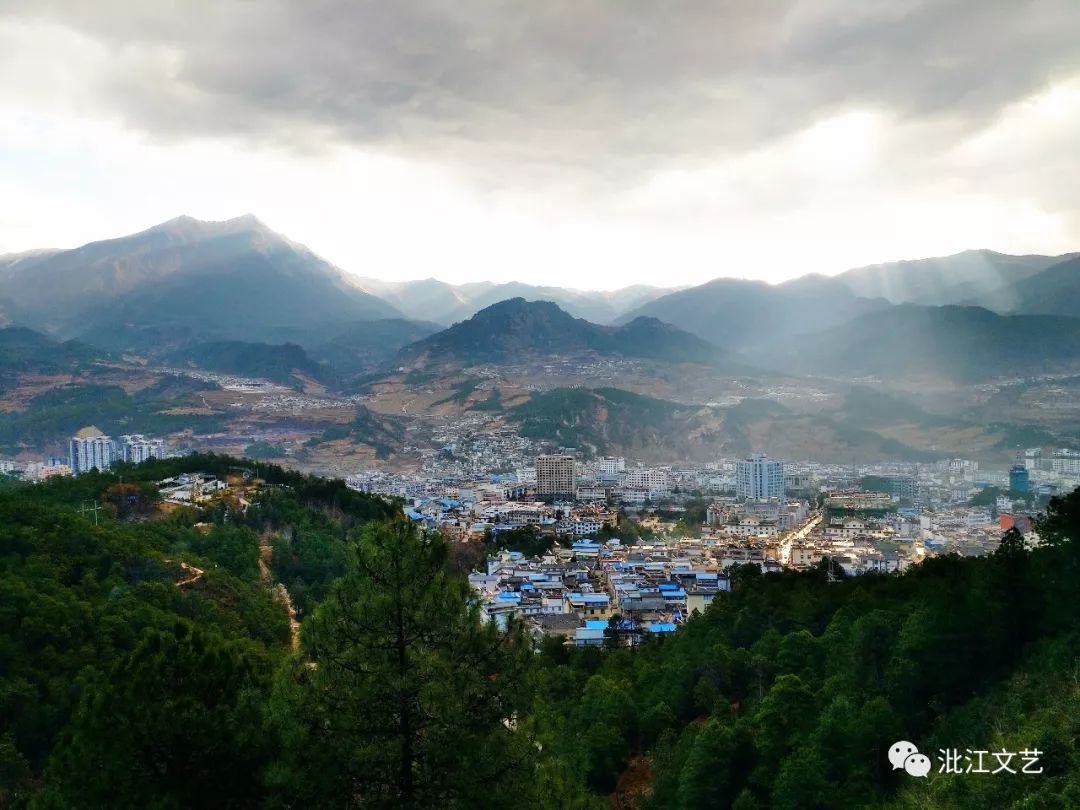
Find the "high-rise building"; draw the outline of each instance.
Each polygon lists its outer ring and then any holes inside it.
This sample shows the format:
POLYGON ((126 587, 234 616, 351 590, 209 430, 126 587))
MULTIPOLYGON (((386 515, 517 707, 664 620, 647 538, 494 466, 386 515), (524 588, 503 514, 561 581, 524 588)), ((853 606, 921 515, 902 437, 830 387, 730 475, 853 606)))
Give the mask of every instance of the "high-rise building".
POLYGON ((111 439, 95 428, 85 428, 69 440, 69 465, 73 474, 81 474, 96 468, 101 471, 108 470, 114 458, 114 445, 111 439))
POLYGON ((1012 492, 1025 493, 1029 490, 1030 477, 1027 468, 1022 464, 1017 464, 1012 466, 1009 472, 1009 489, 1012 492))
POLYGON ((784 478, 784 461, 777 459, 771 459, 762 453, 736 462, 736 496, 747 499, 784 498, 785 493, 784 478))
POLYGON ((576 485, 575 462, 574 456, 567 454, 542 454, 536 458, 536 490, 538 495, 542 497, 559 497, 572 498, 575 492, 576 485))
POLYGON ((120 438, 118 457, 124 461, 134 463, 140 463, 151 458, 164 458, 165 452, 164 439, 149 439, 143 435, 134 434, 132 435, 125 435, 120 438))

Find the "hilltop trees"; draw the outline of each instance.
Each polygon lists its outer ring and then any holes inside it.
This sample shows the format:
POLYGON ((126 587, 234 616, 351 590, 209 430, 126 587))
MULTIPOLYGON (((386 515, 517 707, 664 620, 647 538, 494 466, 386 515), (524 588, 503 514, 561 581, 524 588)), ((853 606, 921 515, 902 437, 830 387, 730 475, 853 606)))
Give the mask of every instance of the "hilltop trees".
POLYGON ((276 787, 291 802, 317 806, 332 804, 361 807, 460 807, 492 804, 501 792, 520 798, 527 783, 532 749, 525 735, 513 731, 523 690, 521 679, 531 653, 517 627, 504 634, 491 623, 483 623, 465 581, 448 573, 448 546, 439 536, 421 536, 411 524, 400 521, 363 528, 350 546, 346 574, 336 582, 305 628, 304 649, 312 661, 287 671, 279 686, 275 716, 286 742, 284 758, 271 773, 276 787))
POLYGON ((267 743, 259 731, 261 706, 270 677, 270 662, 252 643, 231 642, 180 621, 169 631, 148 631, 133 652, 118 661, 106 678, 89 689, 74 719, 68 742, 56 753, 47 774, 47 803, 62 806, 199 807, 257 807, 261 796, 260 773, 265 764, 267 743))

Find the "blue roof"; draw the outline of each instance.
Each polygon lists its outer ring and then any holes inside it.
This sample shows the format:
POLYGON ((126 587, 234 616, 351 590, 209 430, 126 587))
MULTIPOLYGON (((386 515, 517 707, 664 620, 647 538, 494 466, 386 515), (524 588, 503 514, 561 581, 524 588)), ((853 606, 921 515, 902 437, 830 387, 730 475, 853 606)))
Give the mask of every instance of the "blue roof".
POLYGON ((585 623, 585 627, 588 629, 606 629, 608 626, 608 622, 604 620, 587 620, 585 623))
POLYGON ((408 510, 406 513, 410 520, 423 520, 428 517, 414 510, 408 510))
POLYGON ((651 623, 649 626, 649 630, 654 633, 664 633, 675 632, 677 626, 673 623, 651 623))

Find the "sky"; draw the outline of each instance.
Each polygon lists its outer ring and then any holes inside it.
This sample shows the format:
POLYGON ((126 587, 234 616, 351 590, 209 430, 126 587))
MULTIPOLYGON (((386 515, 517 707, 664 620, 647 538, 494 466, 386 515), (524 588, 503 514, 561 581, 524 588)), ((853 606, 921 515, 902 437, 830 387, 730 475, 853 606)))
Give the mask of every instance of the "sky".
POLYGON ((987 248, 1013 253, 1061 253, 1080 249, 1080 46, 1080 4, 1074 0, 614 0, 304 0, 4 0, 0 5, 0 253, 78 244, 138 231, 181 214, 216 220, 249 213, 352 273, 386 279, 514 280, 601 290, 634 284, 689 285, 725 275, 779 282, 810 272, 831 274, 870 263, 987 248))

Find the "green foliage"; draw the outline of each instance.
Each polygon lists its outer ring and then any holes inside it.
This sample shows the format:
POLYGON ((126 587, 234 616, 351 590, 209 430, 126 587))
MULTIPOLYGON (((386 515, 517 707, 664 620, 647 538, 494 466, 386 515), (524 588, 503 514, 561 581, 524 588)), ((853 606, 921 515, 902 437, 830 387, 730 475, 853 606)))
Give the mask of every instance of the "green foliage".
POLYGON ((501 391, 497 388, 493 388, 487 398, 477 402, 471 406, 470 410, 481 411, 489 411, 498 412, 502 410, 502 400, 501 391))
POLYGON ((391 807, 468 807, 521 799, 528 786, 532 749, 527 737, 508 728, 522 697, 519 682, 532 655, 519 630, 503 633, 482 620, 465 581, 447 573, 448 547, 437 535, 422 536, 407 522, 399 521, 364 531, 350 544, 347 569, 305 628, 304 648, 318 666, 283 672, 273 714, 289 744, 270 778, 289 803, 306 806, 391 807))
MULTIPOLYGON (((69 729, 77 706, 107 684, 117 685, 115 667, 135 650, 146 633, 176 633, 176 627, 190 623, 224 641, 234 641, 261 659, 280 647, 289 634, 285 614, 258 581, 257 569, 236 565, 232 571, 214 569, 212 560, 219 559, 217 530, 205 537, 191 527, 190 518, 121 524, 105 518, 98 527, 76 512, 88 488, 101 493, 116 479, 107 475, 89 475, 40 485, 28 485, 0 492, 0 701, 0 766, 19 779, 6 785, 12 805, 22 806, 65 729, 69 729), (206 571, 201 580, 182 589, 175 584, 187 575, 178 562, 185 558, 206 571)), ((144 716, 154 708, 133 703, 130 708, 144 716)), ((72 768, 67 764, 57 769, 53 785, 72 768)), ((112 767, 126 768, 126 758, 118 756, 112 767)), ((131 698, 117 698, 119 706, 131 698)))
POLYGON ((311 359, 302 347, 293 343, 278 345, 256 342, 230 341, 211 341, 190 344, 173 356, 174 362, 188 362, 205 369, 267 380, 291 385, 298 382, 297 372, 317 381, 332 382, 332 375, 327 367, 311 359))
POLYGON ((1080 746, 1076 742, 1075 662, 1080 659, 1080 640, 1075 631, 1080 615, 1073 593, 1080 587, 1080 493, 1054 500, 1038 527, 1045 545, 1029 552, 1018 533, 1007 533, 997 553, 986 558, 935 557, 902 576, 867 575, 828 583, 824 571, 734 576, 734 591, 718 595, 704 615, 693 618, 672 637, 647 639, 633 651, 543 649, 534 715, 560 758, 581 764, 562 771, 582 790, 609 793, 636 757, 644 755, 652 762, 651 792, 644 804, 647 808, 746 807, 969 807, 1072 806, 1080 792, 1080 746), (945 747, 1040 748, 1053 766, 1046 779, 1027 781, 953 778, 948 782, 897 779, 884 755, 896 739, 910 739, 926 752, 945 747), (575 693, 585 706, 602 706, 583 720, 575 693), (601 721, 618 732, 593 731, 601 721))
POLYGON ((521 627, 486 624, 448 544, 400 519, 400 505, 277 467, 208 455, 120 466, 121 470, 0 489, 0 806, 463 807, 539 804, 586 809, 614 804, 648 808, 1069 807, 1080 799, 1077 683, 1080 654, 1080 491, 1052 501, 1037 526, 1044 543, 1029 551, 1018 532, 1007 533, 996 553, 984 558, 932 557, 902 576, 867 575, 831 581, 824 569, 765 575, 754 565, 732 571, 733 588, 671 635, 644 638, 638 647, 574 649, 545 638, 536 654, 521 627), (128 503, 129 486, 152 502, 152 480, 199 470, 219 475, 258 475, 264 485, 249 508, 105 514, 97 527, 75 510, 87 501, 128 503), (926 752, 955 746, 1042 750, 1046 772, 1038 778, 907 777, 893 773, 885 752, 896 739, 909 739, 926 752), (266 585, 285 583, 305 618, 300 650, 291 655, 285 610, 266 585))
POLYGON ((268 757, 268 742, 260 730, 260 703, 268 690, 272 662, 265 652, 252 642, 230 641, 179 621, 171 630, 147 630, 133 651, 116 661, 105 679, 88 688, 71 726, 70 736, 54 755, 47 774, 48 789, 41 803, 65 806, 230 807, 259 807, 262 790, 259 777, 268 757))
POLYGON ((286 450, 283 445, 264 441, 256 441, 246 447, 244 453, 245 457, 256 460, 277 459, 282 458, 286 456, 286 450))
POLYGON ((96 351, 85 345, 74 341, 60 343, 32 330, 21 327, 8 327, 0 329, 0 388, 6 388, 15 384, 20 373, 55 374, 76 373, 86 370, 97 360, 102 359, 96 351))
POLYGON ((549 534, 544 534, 532 526, 525 526, 495 533, 484 542, 491 554, 503 549, 522 553, 527 557, 541 556, 548 553, 554 544, 554 537, 549 534))
POLYGON ((665 443, 669 435, 676 431, 683 409, 678 404, 614 388, 561 388, 532 396, 529 401, 511 410, 509 418, 518 423, 520 433, 528 437, 576 447, 589 446, 601 453, 615 447, 629 447, 651 443, 665 443))

